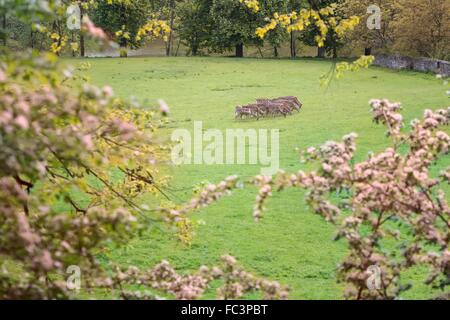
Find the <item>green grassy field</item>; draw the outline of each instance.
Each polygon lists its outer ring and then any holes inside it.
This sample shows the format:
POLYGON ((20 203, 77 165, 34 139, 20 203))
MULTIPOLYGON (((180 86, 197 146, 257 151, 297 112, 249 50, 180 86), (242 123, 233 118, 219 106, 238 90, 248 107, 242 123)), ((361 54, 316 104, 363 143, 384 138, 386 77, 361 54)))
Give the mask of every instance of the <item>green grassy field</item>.
MULTIPOLYGON (((379 152, 386 147, 385 129, 372 123, 368 103, 371 98, 386 98, 402 102, 406 123, 422 114, 423 110, 447 106, 448 102, 443 85, 431 75, 409 72, 397 72, 375 68, 347 75, 341 80, 332 82, 329 88, 320 87, 319 77, 331 69, 331 62, 312 60, 273 60, 214 58, 174 58, 144 57, 124 59, 90 59, 92 66, 88 73, 96 85, 110 84, 121 97, 128 98, 132 96, 154 103, 160 97, 171 106, 171 128, 193 129, 193 121, 202 120, 205 129, 210 128, 271 128, 280 129, 280 167, 291 172, 301 168, 295 148, 303 149, 354 132, 359 133, 357 159, 363 159, 369 151, 379 152), (252 121, 234 121, 234 106, 249 103, 258 97, 274 97, 295 94, 304 104, 303 111, 290 117, 252 121)), ((215 264, 221 255, 227 253, 234 255, 246 269, 288 285, 292 288, 291 299, 342 299, 342 286, 336 283, 335 268, 345 253, 345 242, 332 242, 334 228, 309 211, 304 202, 301 191, 291 191, 275 195, 269 203, 269 211, 260 223, 253 222, 251 211, 256 193, 254 189, 245 189, 194 215, 193 220, 206 222, 197 226, 194 240, 191 248, 181 245, 172 232, 159 228, 151 229, 125 248, 112 251, 111 258, 120 263, 151 266, 165 258, 180 270, 193 270, 204 264, 215 264)), ((234 166, 205 166, 186 165, 172 168, 172 188, 176 189, 176 201, 189 199, 193 186, 203 181, 217 182, 233 173, 245 178, 259 173, 259 167, 250 165, 234 166)), ((407 276, 414 281, 414 288, 405 294, 405 298, 430 298, 430 291, 421 282, 423 271, 414 269, 407 276)), ((450 163, 448 158, 435 169, 450 163)))

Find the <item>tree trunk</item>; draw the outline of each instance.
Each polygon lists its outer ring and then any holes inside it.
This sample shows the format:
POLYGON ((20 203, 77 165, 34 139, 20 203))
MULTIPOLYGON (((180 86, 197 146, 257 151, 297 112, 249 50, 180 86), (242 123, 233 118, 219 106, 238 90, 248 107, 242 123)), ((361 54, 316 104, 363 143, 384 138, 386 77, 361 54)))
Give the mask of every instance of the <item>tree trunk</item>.
POLYGON ((80 36, 80 55, 81 57, 85 57, 85 39, 83 34, 81 31, 80 36))
POLYGON ((180 38, 178 41, 177 47, 175 53, 176 58, 178 55, 179 50, 181 42, 180 38))
POLYGON ((326 48, 324 47, 318 47, 317 56, 319 58, 325 58, 326 48))
POLYGON ((121 44, 120 47, 119 54, 120 58, 126 58, 128 57, 127 46, 128 45, 121 44))
POLYGON ((198 54, 198 47, 195 43, 195 45, 192 45, 191 52, 192 50, 191 55, 193 56, 197 56, 198 54))
POLYGON ((244 56, 244 52, 243 43, 241 43, 235 46, 235 56, 241 58, 244 56))
POLYGON ((292 59, 296 58, 296 43, 295 38, 294 31, 291 31, 290 34, 290 55, 292 59))
MULTIPOLYGON (((85 57, 85 39, 83 31, 80 29, 79 39, 80 55, 81 57, 85 57)), ((82 25, 83 21, 84 15, 84 10, 82 5, 80 2, 79 6, 80 10, 80 22, 82 25)))
POLYGON ((30 48, 33 49, 34 49, 34 33, 32 29, 30 32, 30 48))
POLYGON ((261 49, 262 48, 258 46, 257 49, 258 47, 258 51, 262 59, 264 59, 264 57, 263 53, 261 49))
POLYGON ((273 49, 274 49, 274 57, 277 58, 278 58, 279 54, 278 53, 278 49, 275 45, 273 49))
MULTIPOLYGON (((71 34, 71 41, 72 43, 75 42, 75 33, 72 29, 71 34)), ((71 52, 72 50, 72 57, 75 57, 76 55, 74 50, 72 48, 71 52)))
POLYGON ((337 47, 333 47, 333 59, 337 59, 338 58, 337 47))
POLYGON ((166 56, 171 56, 173 37, 173 30, 175 15, 175 0, 171 0, 170 3, 171 16, 170 21, 170 29, 168 42, 166 46, 166 56))
POLYGON ((7 25, 7 19, 6 14, 3 14, 2 21, 3 37, 4 37, 3 39, 3 43, 5 47, 7 44, 7 35, 6 31, 7 25))
POLYGON ((372 53, 372 49, 371 47, 367 47, 366 49, 365 47, 365 51, 364 55, 366 56, 370 56, 372 53))
MULTIPOLYGON (((128 42, 126 38, 122 37, 121 37, 119 41, 119 47, 120 45, 119 54, 121 58, 125 58, 128 57, 128 51, 127 53, 128 46, 128 42)), ((121 25, 125 26, 127 21, 126 18, 126 9, 125 4, 121 4, 120 9, 120 19, 121 25)))

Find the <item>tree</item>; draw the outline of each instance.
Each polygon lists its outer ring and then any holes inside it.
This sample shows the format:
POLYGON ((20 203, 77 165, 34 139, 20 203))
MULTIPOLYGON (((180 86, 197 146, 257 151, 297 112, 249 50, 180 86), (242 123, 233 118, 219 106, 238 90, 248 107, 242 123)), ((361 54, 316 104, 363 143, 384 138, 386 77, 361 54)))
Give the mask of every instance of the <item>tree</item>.
POLYGON ((8 45, 7 44, 7 40, 8 36, 7 31, 7 13, 5 10, 1 10, 3 11, 0 11, 0 17, 2 21, 0 32, 0 37, 2 41, 4 46, 8 45))
MULTIPOLYGON (((162 102, 159 109, 140 108, 116 97, 110 86, 99 88, 86 83, 76 75, 77 70, 60 63, 55 55, 48 53, 43 54, 1 51, 0 71, 0 254, 2 261, 0 276, 0 299, 73 299, 73 290, 105 289, 112 298, 135 299, 156 299, 161 294, 181 299, 193 299, 201 297, 212 280, 219 280, 222 284, 218 290, 218 298, 236 299, 249 292, 260 291, 266 299, 282 299, 287 297, 287 288, 277 283, 253 276, 241 268, 232 256, 223 256, 220 265, 211 267, 203 266, 188 275, 179 275, 166 260, 145 272, 133 266, 122 267, 111 262, 107 265, 98 261, 98 254, 110 245, 121 246, 149 224, 166 222, 175 225, 186 221, 185 217, 175 217, 171 208, 160 209, 138 202, 138 197, 147 191, 156 194, 154 205, 158 206, 160 197, 165 197, 157 166, 168 150, 167 146, 154 142, 152 134, 166 122, 165 118, 170 110, 162 102), (82 275, 77 284, 66 280, 67 272, 78 271, 82 275), (147 288, 145 292, 136 289, 138 284, 147 288)), ((24 20, 42 10, 42 21, 51 21, 55 3, 18 0, 8 10, 14 17, 24 20)), ((235 187, 236 177, 229 177, 218 188, 202 190, 201 195, 222 197, 235 187)), ((108 41, 106 34, 89 20, 84 20, 82 30, 85 34, 103 41, 108 41)), ((154 26, 146 25, 142 30, 150 33, 154 26)))
MULTIPOLYGON (((317 46, 317 55, 318 58, 324 58, 326 53, 328 41, 322 46, 318 46, 317 45, 316 37, 319 35, 320 31, 319 27, 315 24, 310 24, 312 25, 307 26, 306 30, 300 34, 299 38, 302 42, 308 46, 317 46)), ((313 10, 318 11, 322 9, 335 2, 334 0, 321 0, 317 1, 307 1, 307 7, 313 10)))
MULTIPOLYGON (((263 1, 260 1, 260 9, 258 13, 260 21, 263 22, 265 17, 273 16, 274 13, 279 12, 283 12, 288 10, 287 3, 282 0, 267 0, 263 1)), ((278 48, 282 46, 282 44, 288 39, 288 34, 286 30, 280 26, 277 26, 275 29, 270 31, 265 38, 270 45, 274 51, 274 57, 278 57, 278 48)))
POLYGON ((170 29, 167 35, 167 41, 165 41, 166 56, 169 56, 173 54, 173 45, 174 35, 176 30, 178 26, 178 21, 180 18, 180 6, 184 3, 190 1, 180 0, 150 0, 148 5, 148 9, 152 14, 152 18, 157 17, 167 22, 170 29))
POLYGON ((109 34, 114 36, 120 47, 120 57, 126 57, 128 48, 137 49, 144 44, 147 39, 162 38, 167 42, 171 30, 164 20, 156 19, 152 13, 152 7, 149 2, 141 0, 121 0, 113 2, 99 2, 95 9, 91 13, 95 23, 97 24, 109 34))
MULTIPOLYGON (((89 4, 85 1, 87 0, 81 0, 78 5, 80 13, 80 22, 83 21, 84 18, 87 10, 89 9, 89 4)), ((85 57, 85 37, 84 33, 80 30, 79 37, 79 43, 80 55, 81 57, 85 57)))
MULTIPOLYGON (((297 38, 296 31, 292 30, 289 32, 290 52, 290 57, 294 59, 297 55, 297 47, 296 42, 297 38)), ((287 3, 287 12, 296 12, 300 11, 300 9, 304 7, 305 3, 305 1, 301 0, 289 0, 287 3)))
POLYGON ((307 45, 310 46, 315 46, 317 43, 317 38, 322 34, 321 28, 326 28, 328 29, 322 46, 318 46, 317 57, 324 58, 326 53, 331 54, 333 58, 337 58, 337 50, 344 45, 341 38, 335 31, 336 24, 341 20, 349 18, 351 16, 344 13, 340 7, 341 0, 309 0, 308 3, 309 8, 318 12, 322 21, 324 26, 313 24, 309 25, 299 38, 307 45), (329 14, 321 14, 321 9, 329 8, 333 7, 333 12, 329 14))
POLYGON ((367 0, 360 1, 352 0, 345 0, 341 5, 342 10, 348 15, 357 15, 361 17, 362 23, 356 26, 355 30, 349 33, 346 37, 347 42, 354 47, 363 47, 365 55, 370 55, 373 51, 378 52, 389 52, 392 48, 395 38, 394 23, 396 19, 399 9, 394 1, 386 0, 379 0, 375 1, 367 0), (380 29, 375 25, 377 21, 369 19, 374 19, 373 14, 376 14, 377 6, 380 10, 380 29), (367 22, 372 24, 371 28, 367 27, 367 22), (373 7, 375 11, 368 10, 373 7))
POLYGON ((403 0, 395 2, 397 11, 394 21, 392 22, 395 35, 394 49, 409 55, 416 55, 434 58, 446 59, 450 59, 450 2, 445 0, 418 0, 408 1, 403 0))
POLYGON ((235 57, 244 57, 244 45, 262 45, 261 39, 256 36, 255 31, 259 24, 259 18, 251 9, 247 8, 237 1, 233 0, 205 0, 212 1, 210 13, 213 27, 209 41, 209 45, 214 51, 223 52, 235 48, 235 57))
MULTIPOLYGON (((256 45, 260 46, 264 43, 255 35, 255 29, 259 26, 264 23, 264 19, 276 12, 286 10, 286 5, 284 1, 276 0, 265 0, 257 3, 257 5, 252 7, 257 2, 251 1, 227 1, 194 0, 187 1, 180 7, 180 23, 178 27, 179 35, 190 48, 191 52, 195 55, 200 47, 208 47, 217 52, 222 52, 235 48, 235 56, 243 56, 243 51, 244 45, 256 45)), ((272 30, 267 36, 267 40, 274 49, 274 54, 277 55, 277 50, 286 39, 287 35, 286 31, 282 27, 272 30)))
POLYGON ((115 35, 117 37, 117 41, 121 49, 121 56, 127 56, 127 48, 135 48, 139 47, 140 43, 136 38, 139 28, 146 23, 149 14, 148 10, 148 2, 141 0, 134 0, 130 1, 126 0, 122 0, 118 1, 99 1, 96 7, 90 11, 90 15, 94 23, 111 35, 115 35))
POLYGON ((450 5, 448 1, 442 0, 389 1, 389 0, 366 1, 345 0, 342 6, 345 11, 349 14, 354 14, 362 16, 365 22, 370 17, 372 13, 367 13, 367 10, 371 4, 380 7, 381 21, 379 29, 368 29, 365 23, 360 25, 350 34, 348 38, 355 47, 364 46, 366 53, 371 53, 372 49, 378 52, 395 53, 412 56, 423 56, 444 59, 448 59, 450 50, 449 32, 450 28, 450 5))
POLYGON ((176 15, 176 5, 177 5, 175 0, 169 0, 169 9, 170 15, 169 13, 170 19, 169 17, 170 22, 169 27, 170 25, 170 30, 168 40, 166 46, 166 56, 170 56, 171 54, 173 42, 173 32, 176 15))
POLYGON ((39 12, 29 17, 28 21, 24 22, 13 15, 8 16, 8 28, 5 40, 11 40, 9 46, 20 50, 29 47, 40 51, 47 50, 59 55, 67 52, 67 45, 70 44, 70 50, 74 56, 79 50, 82 57, 85 53, 84 34, 82 30, 68 30, 67 25, 68 19, 74 22, 80 22, 88 17, 83 15, 88 7, 96 5, 94 1, 89 1, 74 2, 68 1, 61 1, 58 6, 54 8, 51 15, 47 18, 43 19, 43 15, 49 13, 48 8, 44 8, 39 12), (75 5, 80 8, 80 17, 77 12, 69 18, 67 15, 68 8, 75 5), (79 44, 77 42, 79 37, 79 44))
POLYGON ((341 45, 341 41, 343 37, 349 30, 353 30, 355 26, 359 24, 360 20, 359 16, 344 16, 337 6, 334 2, 329 5, 325 5, 328 0, 320 1, 313 1, 309 1, 310 7, 306 9, 302 9, 298 12, 294 12, 286 14, 274 13, 273 17, 269 21, 265 26, 257 28, 256 32, 260 38, 264 38, 268 32, 275 29, 280 25, 289 32, 294 31, 300 31, 300 36, 305 42, 311 44, 317 44, 319 49, 318 54, 320 57, 328 45, 332 51, 333 56, 337 56, 337 48, 341 45))
POLYGON ((180 7, 178 31, 178 35, 185 45, 187 45, 191 54, 196 56, 202 48, 207 46, 211 36, 210 33, 213 27, 210 14, 211 6, 211 1, 199 0, 190 0, 182 3, 180 7))

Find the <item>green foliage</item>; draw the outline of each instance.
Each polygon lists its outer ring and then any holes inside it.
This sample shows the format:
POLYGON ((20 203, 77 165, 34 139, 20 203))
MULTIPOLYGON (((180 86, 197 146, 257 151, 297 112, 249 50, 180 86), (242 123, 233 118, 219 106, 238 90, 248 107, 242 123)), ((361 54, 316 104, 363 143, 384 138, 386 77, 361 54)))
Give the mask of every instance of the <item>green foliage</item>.
POLYGON ((212 0, 211 8, 210 12, 213 26, 210 39, 209 44, 213 51, 222 52, 232 49, 238 46, 247 45, 261 45, 262 41, 256 36, 255 31, 260 23, 259 17, 250 10, 245 8, 242 4, 234 0, 212 0))
POLYGON ((212 24, 213 22, 209 14, 210 12, 211 1, 199 0, 190 0, 182 3, 179 8, 179 24, 177 29, 177 33, 180 38, 189 49, 191 54, 194 56, 198 55, 200 50, 208 45, 210 37, 210 30, 212 30, 212 24))
MULTIPOLYGON (((337 59, 337 50, 342 47, 344 43, 340 37, 333 30, 329 31, 325 39, 323 48, 326 53, 337 59)), ((316 25, 312 24, 306 28, 305 32, 301 33, 300 40, 305 44, 309 46, 317 46, 317 42, 316 37, 320 34, 320 30, 316 25)), ((333 4, 339 4, 341 1, 331 0, 321 0, 319 1, 310 1, 310 7, 315 10, 319 10, 333 4)), ((334 14, 329 16, 322 16, 322 19, 328 24, 329 19, 346 19, 351 15, 347 15, 338 7, 334 14)))
POLYGON ((7 43, 10 38, 11 38, 14 47, 23 48, 30 45, 30 41, 29 37, 32 30, 31 27, 31 22, 51 17, 53 14, 51 8, 55 7, 46 1, 31 2, 26 0, 8 0, 0 2, 0 39, 2 43, 7 43))
MULTIPOLYGON (((271 17, 274 13, 279 12, 288 12, 289 5, 286 1, 280 0, 265 0, 260 2, 261 8, 260 13, 264 20, 264 17, 271 17)), ((272 30, 267 34, 266 39, 271 46, 275 48, 279 48, 282 44, 286 42, 288 34, 286 30, 280 26, 276 26, 278 27, 272 30)))
POLYGON ((121 32, 128 34, 125 36, 117 36, 119 45, 124 48, 128 47, 132 48, 136 48, 140 46, 142 42, 135 40, 140 27, 145 24, 150 17, 149 2, 144 0, 133 0, 131 1, 119 1, 110 3, 107 1, 99 1, 96 7, 89 12, 92 20, 96 25, 106 31, 111 37, 115 37, 117 32, 121 32))
MULTIPOLYGON (((276 12, 284 12, 287 8, 285 1, 275 0, 267 0, 258 2, 258 10, 253 10, 238 1, 230 0, 194 0, 184 2, 180 7, 179 14, 180 18, 177 30, 179 35, 189 48, 192 54, 196 55, 201 48, 207 48, 214 52, 218 52, 223 53, 242 45, 252 45, 263 46, 263 41, 256 36, 255 30, 264 23, 264 19, 271 16, 276 12)), ((279 27, 270 32, 267 36, 268 43, 273 47, 280 47, 287 38, 287 33, 283 28, 279 27)))

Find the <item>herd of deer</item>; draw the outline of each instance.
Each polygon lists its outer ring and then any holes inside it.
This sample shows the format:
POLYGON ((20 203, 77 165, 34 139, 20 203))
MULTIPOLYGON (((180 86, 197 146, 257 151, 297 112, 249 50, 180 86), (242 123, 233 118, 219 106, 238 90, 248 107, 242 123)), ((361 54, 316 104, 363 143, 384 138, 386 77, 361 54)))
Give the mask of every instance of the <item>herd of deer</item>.
POLYGON ((259 121, 259 118, 268 117, 285 116, 292 114, 295 110, 299 112, 303 104, 295 96, 290 96, 272 99, 257 99, 256 103, 243 106, 237 106, 235 110, 235 118, 238 119, 251 118, 255 118, 259 121))

